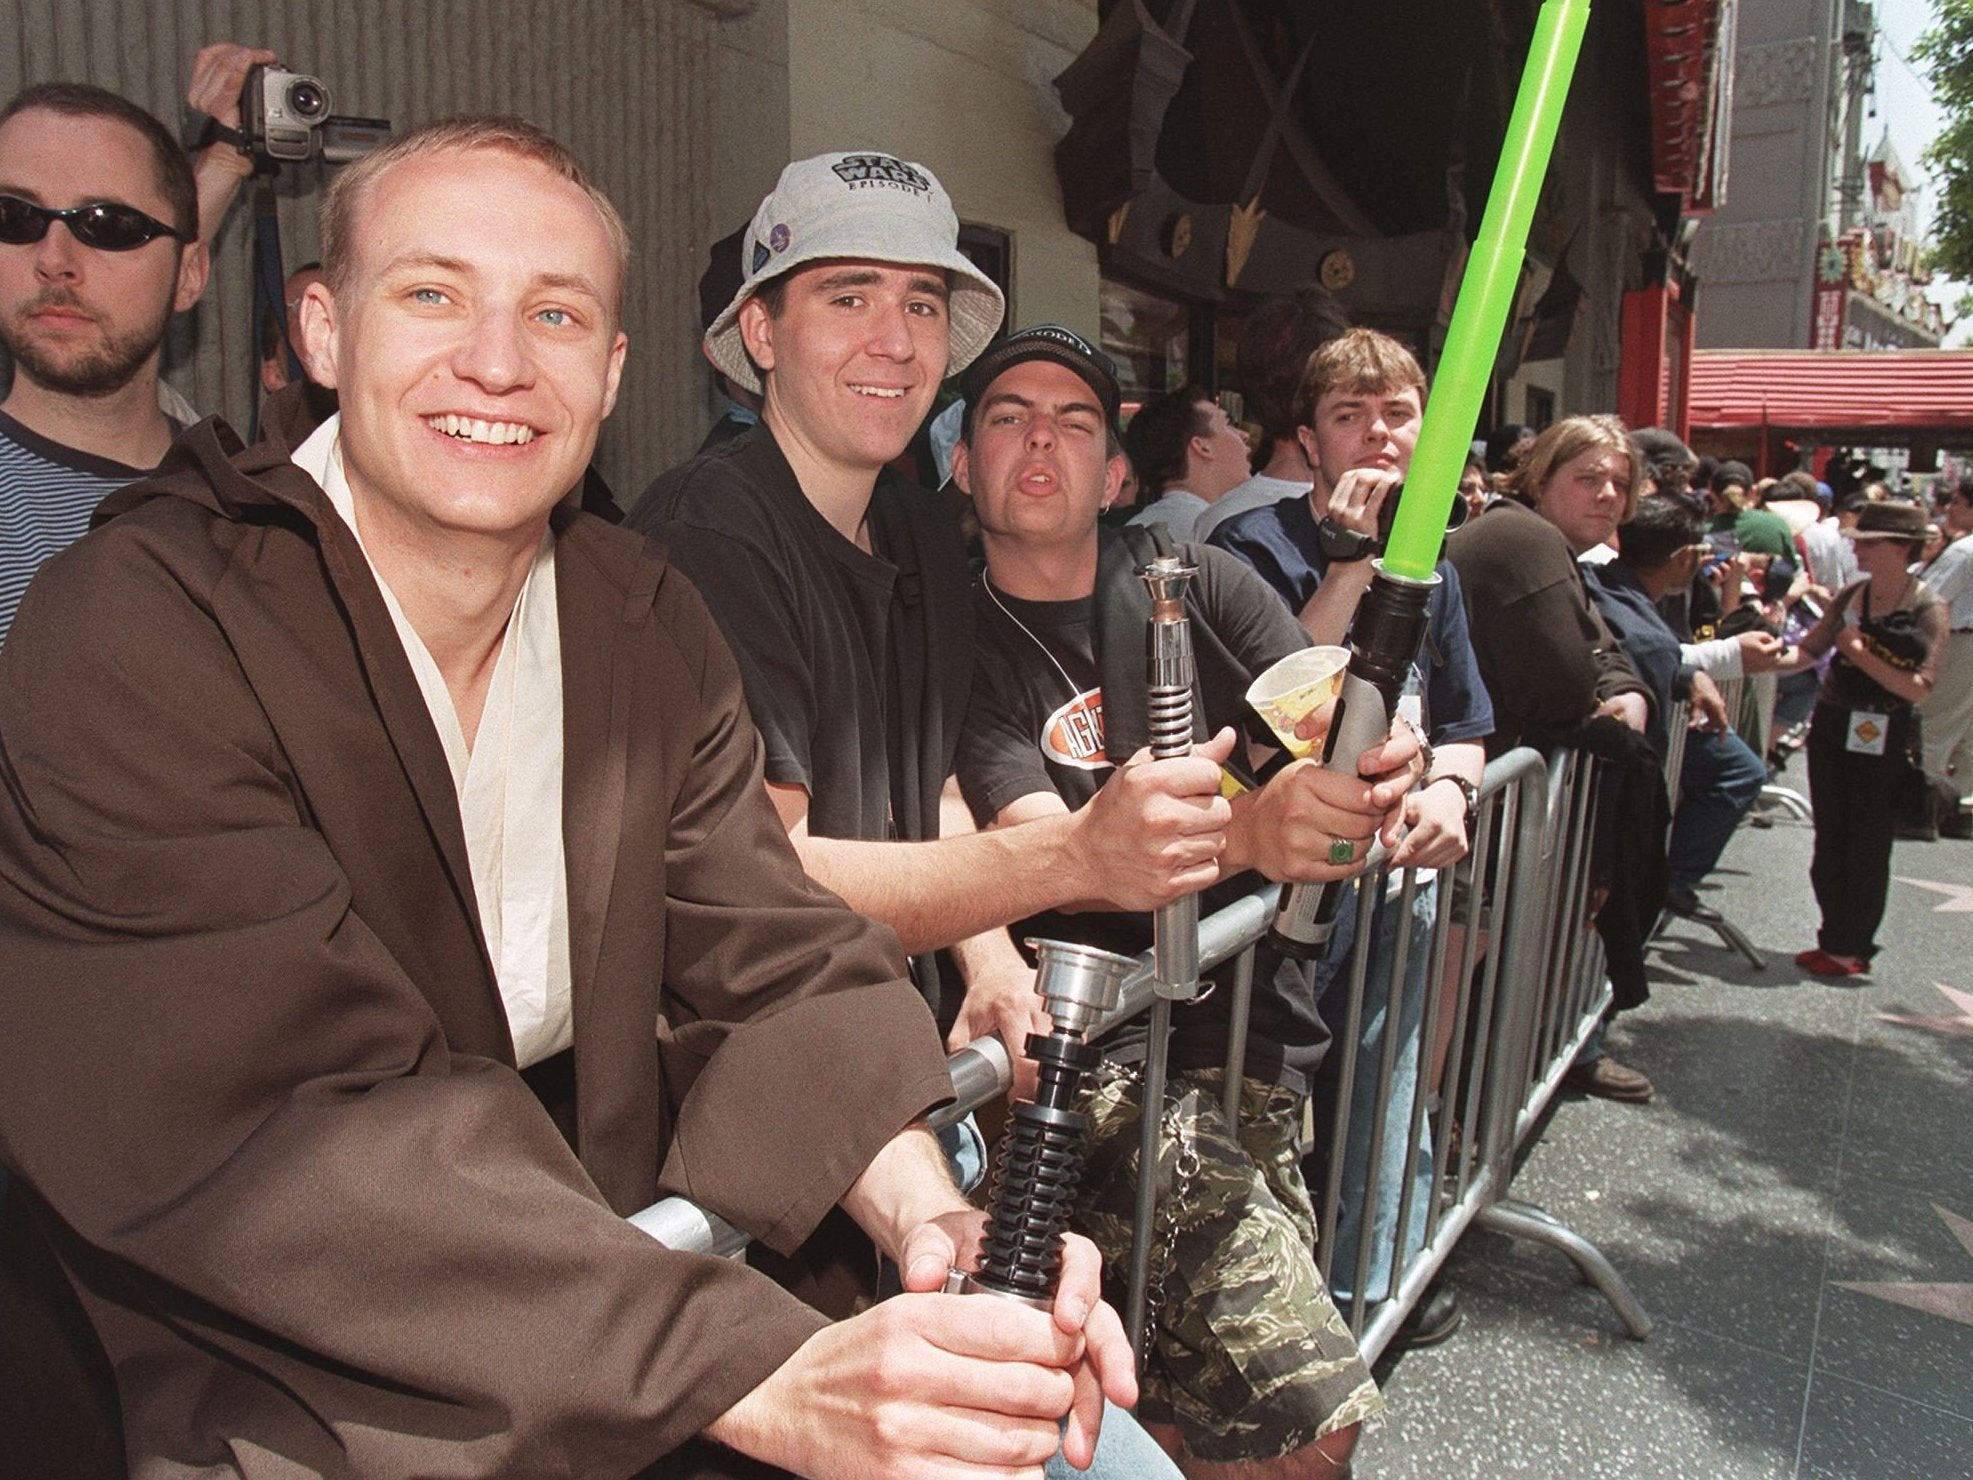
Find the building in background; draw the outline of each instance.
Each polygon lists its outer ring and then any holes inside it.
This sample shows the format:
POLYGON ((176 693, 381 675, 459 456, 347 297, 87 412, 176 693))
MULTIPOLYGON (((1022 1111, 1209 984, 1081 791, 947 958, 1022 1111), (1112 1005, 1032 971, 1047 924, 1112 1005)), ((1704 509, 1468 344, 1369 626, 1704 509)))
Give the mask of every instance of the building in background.
POLYGON ((1926 296, 1933 276, 1924 262, 1924 244, 1919 232, 1916 185, 1885 134, 1859 170, 1859 208, 1852 209, 1846 189, 1835 235, 1823 239, 1817 250, 1811 348, 1822 350, 1866 350, 1938 348, 1946 329, 1941 309, 1926 296))
MULTIPOLYGON (((570 142, 625 211, 636 253, 625 316, 633 348, 617 413, 605 427, 598 463, 621 495, 689 453, 718 410, 697 347, 696 283, 708 244, 746 220, 788 160, 830 149, 882 149, 928 163, 949 188, 965 224, 964 247, 1006 288, 1014 321, 1058 321, 1105 340, 1139 394, 1195 378, 1238 402, 1230 348, 1242 316, 1263 297, 1314 277, 1330 285, 1354 315, 1436 356, 1516 88, 1539 0, 1391 0, 1375 5, 1311 5, 1302 0, 622 0, 604 7, 545 0, 154 0, 74 0, 57 8, 0 0, 0 31, 21 43, 0 53, 0 93, 60 76, 104 84, 176 120, 193 53, 210 39, 263 43, 330 86, 336 110, 410 125, 463 109, 517 111, 570 142)), ((1635 419, 1676 420, 1696 306, 1690 231, 1723 190, 1735 0, 1596 4, 1488 410, 1488 421, 1533 421, 1622 405, 1635 419)), ((170 340, 166 371, 196 406, 247 425, 257 358, 251 312, 252 209, 243 203, 216 244, 214 288, 170 340)), ((321 166, 286 167, 273 186, 286 261, 315 257, 321 166)))
POLYGON ((1899 349, 1937 347, 1944 329, 1938 311, 1926 301, 1913 176, 1894 152, 1875 114, 1877 27, 1875 8, 1864 0, 1767 0, 1742 10, 1733 86, 1732 197, 1696 236, 1691 257, 1707 281, 1706 311, 1696 339, 1703 349, 1899 349))
MULTIPOLYGON (((1241 318, 1261 299, 1315 277, 1337 294, 1354 319, 1396 335, 1430 368, 1441 345, 1467 248, 1479 222, 1538 7, 1534 0, 1320 6, 1269 0, 1102 0, 1100 30, 1056 85, 1075 122, 1056 155, 1067 219, 1101 256, 1104 341, 1139 396, 1188 380, 1233 390, 1232 348, 1241 318)), ((1668 340, 1678 353, 1688 344, 1692 278, 1681 256, 1690 218, 1711 208, 1723 184, 1732 0, 1655 0, 1649 6, 1596 6, 1530 244, 1528 267, 1503 350, 1487 419, 1545 424, 1561 413, 1616 407, 1621 386, 1637 381, 1654 410, 1679 401, 1682 381, 1660 384, 1668 340)))

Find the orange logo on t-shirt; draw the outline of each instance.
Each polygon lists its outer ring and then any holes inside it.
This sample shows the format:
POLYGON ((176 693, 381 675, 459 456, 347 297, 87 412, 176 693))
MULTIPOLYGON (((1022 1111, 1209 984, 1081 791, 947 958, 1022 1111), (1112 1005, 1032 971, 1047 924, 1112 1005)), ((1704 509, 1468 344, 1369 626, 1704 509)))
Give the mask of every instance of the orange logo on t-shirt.
POLYGON ((1046 756, 1057 763, 1088 770, 1104 769, 1110 765, 1104 751, 1104 736, 1101 687, 1085 691, 1050 715, 1044 723, 1040 744, 1046 756))

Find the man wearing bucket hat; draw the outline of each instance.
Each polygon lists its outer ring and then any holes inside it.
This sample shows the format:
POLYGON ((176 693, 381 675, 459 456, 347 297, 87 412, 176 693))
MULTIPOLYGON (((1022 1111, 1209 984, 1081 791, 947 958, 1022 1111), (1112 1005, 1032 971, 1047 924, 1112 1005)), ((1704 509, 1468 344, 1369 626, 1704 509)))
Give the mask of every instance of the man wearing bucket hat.
POLYGON ((999 926, 1089 896, 1119 908, 1148 909, 1212 881, 1226 817, 1213 757, 1139 765, 1088 817, 1054 820, 1009 837, 976 834, 949 780, 971 684, 973 631, 964 548, 951 507, 887 470, 924 420, 944 375, 968 366, 987 345, 1004 311, 1000 290, 957 250, 958 222, 946 193, 927 167, 868 149, 793 162, 758 210, 742 242, 745 278, 705 335, 706 356, 735 384, 763 395, 762 426, 659 477, 630 514, 631 525, 662 536, 675 562, 699 584, 740 664, 750 705, 766 744, 765 782, 811 874, 899 932, 926 997, 949 1023, 957 1007, 931 953, 948 948, 969 986, 999 976, 1004 1038, 1018 1047, 1040 1013, 1028 970, 999 926))
MULTIPOLYGON (((1170 1041, 1175 1138, 1196 1155, 1160 1193, 1161 1231, 1151 1274, 1150 1337, 1138 1414, 1193 1473, 1325 1476, 1343 1472, 1359 1424, 1382 1403, 1314 1264, 1315 1216, 1295 1163, 1310 1072, 1329 1036, 1314 1010, 1308 967, 1264 947, 1256 961, 1237 1130, 1223 1114, 1231 992, 1213 991, 1181 1014, 1170 1041)), ((1109 359, 1071 330, 1049 324, 1014 334, 990 347, 965 374, 966 422, 952 470, 980 520, 988 568, 974 590, 981 654, 958 770, 967 800, 981 823, 1018 829, 1092 804, 1113 781, 1113 758, 1133 748, 1119 732, 1123 702, 1104 703, 1104 676, 1142 668, 1142 626, 1124 623, 1112 582, 1129 581, 1135 554, 1112 545, 1097 516, 1121 484, 1125 459, 1108 451, 1120 394, 1109 359), (1105 634, 1125 640, 1128 654, 1105 653, 1105 634)), ((1364 759, 1367 780, 1302 759, 1236 800, 1219 882, 1201 902, 1208 911, 1253 889, 1253 868, 1276 879, 1330 879, 1360 872, 1372 833, 1392 824, 1412 779, 1417 746, 1408 732, 1364 759)), ((1188 543, 1177 547, 1198 572, 1185 600, 1207 728, 1241 725, 1247 688, 1260 672, 1309 645, 1294 618, 1254 574, 1220 551, 1188 543)), ((1131 1241, 1145 1036, 1140 1022, 1106 1035, 1089 1108, 1096 1125, 1075 1222, 1104 1249, 1113 1278, 1131 1241)), ((1101 912, 1048 913, 1023 921, 1016 935, 1059 938, 1134 955, 1151 942, 1143 916, 1101 912)))
MULTIPOLYGON (((984 349, 1005 310, 1000 289, 957 250, 958 223, 947 193, 927 167, 864 149, 790 163, 741 238, 742 282, 704 336, 704 354, 732 385, 761 396, 760 425, 660 476, 630 513, 629 524, 662 538, 674 563, 697 583, 736 658, 764 750, 765 785, 809 873, 863 913, 892 926, 912 957, 914 979, 944 1025, 958 1014, 957 992, 943 992, 940 954, 1001 1015, 994 1025, 1015 1050, 1048 1021, 1005 923, 1098 892, 1103 902, 1146 909, 1212 880, 1226 814, 1214 763, 1191 759, 1144 764, 1090 817, 1039 824, 1015 838, 977 833, 949 777, 971 686, 973 637, 964 546, 952 507, 888 470, 927 416, 941 381, 984 349)), ((841 1312, 860 1291, 857 1269, 871 1262, 854 1231, 838 1220, 778 1273, 826 1308, 841 1312)), ((1123 1416, 1110 1414, 1096 1464, 1107 1474, 1168 1474, 1162 1454, 1123 1416)), ((957 1174, 977 1175, 981 1147, 969 1124, 942 1135, 957 1174)), ((954 1026, 954 1048, 976 1030, 954 1026)))

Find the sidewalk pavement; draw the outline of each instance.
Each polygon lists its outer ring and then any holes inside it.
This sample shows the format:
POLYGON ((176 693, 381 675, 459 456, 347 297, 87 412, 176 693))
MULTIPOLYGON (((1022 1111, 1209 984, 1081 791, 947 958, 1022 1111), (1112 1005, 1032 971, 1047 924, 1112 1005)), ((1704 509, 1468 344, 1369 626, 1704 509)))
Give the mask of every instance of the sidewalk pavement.
POLYGON ((1758 973, 1700 926, 1676 921, 1655 954, 1651 1003, 1617 1022, 1610 1050, 1654 1079, 1658 1097, 1643 1107, 1561 1096, 1512 1189, 1571 1225, 1608 1255, 1657 1323, 1650 1339, 1636 1343, 1562 1255, 1476 1228, 1449 1263, 1467 1320, 1445 1345, 1398 1355, 1384 1372, 1390 1417, 1357 1451, 1357 1480, 1461 1480, 1485 1476, 1620 1477, 1624 1480, 1973 1480, 1973 842, 1897 843, 1881 955, 1866 985, 1834 984, 1800 972, 1791 958, 1815 941, 1808 824, 1781 820, 1770 830, 1740 829, 1703 897, 1744 930, 1769 963, 1758 973))

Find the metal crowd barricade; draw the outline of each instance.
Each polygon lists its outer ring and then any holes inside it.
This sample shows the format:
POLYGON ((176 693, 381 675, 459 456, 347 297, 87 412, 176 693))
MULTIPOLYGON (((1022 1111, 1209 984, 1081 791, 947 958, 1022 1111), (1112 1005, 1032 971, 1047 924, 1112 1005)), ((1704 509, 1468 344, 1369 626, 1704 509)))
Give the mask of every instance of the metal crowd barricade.
MULTIPOLYGON (((1662 936, 1673 920, 1682 918, 1712 932, 1722 944, 1740 954, 1754 970, 1765 970, 1767 963, 1749 937, 1717 910, 1707 909, 1697 914, 1681 914, 1667 908, 1660 916, 1651 933, 1653 943, 1662 936)), ((1682 794, 1682 767, 1690 729, 1691 710, 1688 699, 1675 702, 1668 718, 1669 741, 1663 768, 1671 813, 1676 814, 1682 794)), ((1770 673, 1751 680, 1742 677, 1717 681, 1730 724, 1743 710, 1743 705, 1750 703, 1772 709, 1774 679, 1770 673)), ((1782 789, 1763 786, 1763 793, 1782 789)))
MULTIPOLYGON (((1367 1361, 1378 1359, 1472 1223, 1557 1247, 1603 1292, 1632 1336, 1647 1336, 1651 1322, 1606 1257, 1559 1219, 1508 1196, 1517 1152, 1530 1137, 1611 997, 1599 941, 1589 926, 1590 862, 1598 761, 1569 750, 1547 762, 1534 750, 1520 748, 1486 767, 1468 858, 1437 876, 1367 874, 1358 896, 1356 939, 1321 1007, 1332 1030, 1336 1112, 1316 1131, 1326 1146, 1327 1176, 1312 1192, 1319 1223, 1318 1261, 1331 1283, 1346 1272, 1351 1328, 1367 1361), (1338 1247, 1346 1181, 1358 1180, 1352 1248, 1338 1247), (1367 1005, 1383 1018, 1378 1050, 1367 1062, 1360 1051, 1367 1005), (1396 913, 1391 947, 1376 951, 1379 901, 1396 913), (1394 1093, 1406 1055, 1411 1056, 1410 1094, 1394 1093), (1427 931, 1419 901, 1424 890, 1436 891, 1427 931), (1352 1125, 1360 1147, 1351 1161, 1352 1125)), ((1251 978, 1251 954, 1271 922, 1279 888, 1268 885, 1201 920, 1199 958, 1202 971, 1245 955, 1239 974, 1251 978)), ((675 1197, 634 1214, 629 1221, 673 1249, 733 1255, 748 1243, 742 1231, 675 1197)), ((949 1125, 1006 1090, 1011 1075, 1005 1048, 989 1037, 950 1056, 955 1099, 932 1117, 934 1127, 949 1125)), ((1149 952, 1092 1036, 1148 1009, 1154 999, 1149 952)))
MULTIPOLYGON (((1749 676, 1737 682, 1744 683, 1748 701, 1760 718, 1758 727, 1762 741, 1755 751, 1764 761, 1770 752, 1770 743, 1773 732, 1773 716, 1778 694, 1778 679, 1773 672, 1749 676)), ((1761 789, 1759 801, 1782 810, 1800 822, 1813 822, 1813 813, 1808 799, 1798 791, 1771 780, 1761 789)), ((1729 701, 1728 712, 1733 716, 1741 711, 1729 701)))

